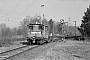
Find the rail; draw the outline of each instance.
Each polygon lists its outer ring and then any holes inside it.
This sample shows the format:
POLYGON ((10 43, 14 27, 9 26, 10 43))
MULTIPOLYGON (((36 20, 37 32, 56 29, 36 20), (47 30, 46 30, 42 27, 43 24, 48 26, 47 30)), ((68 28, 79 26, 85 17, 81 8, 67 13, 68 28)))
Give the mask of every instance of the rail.
POLYGON ((25 46, 14 49, 0 53, 0 60, 5 60, 17 55, 29 50, 31 50, 39 46, 37 45, 33 45, 35 46, 25 46))

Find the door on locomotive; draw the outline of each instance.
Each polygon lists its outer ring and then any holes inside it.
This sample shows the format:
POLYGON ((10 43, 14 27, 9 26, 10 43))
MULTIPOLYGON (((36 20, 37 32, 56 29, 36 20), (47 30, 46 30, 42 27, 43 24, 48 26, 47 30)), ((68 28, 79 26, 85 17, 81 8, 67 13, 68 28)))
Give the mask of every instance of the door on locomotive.
POLYGON ((29 24, 28 27, 28 35, 27 40, 28 44, 40 44, 44 43, 44 39, 47 38, 48 38, 48 31, 47 33, 48 29, 48 26, 44 26, 43 24, 29 24))

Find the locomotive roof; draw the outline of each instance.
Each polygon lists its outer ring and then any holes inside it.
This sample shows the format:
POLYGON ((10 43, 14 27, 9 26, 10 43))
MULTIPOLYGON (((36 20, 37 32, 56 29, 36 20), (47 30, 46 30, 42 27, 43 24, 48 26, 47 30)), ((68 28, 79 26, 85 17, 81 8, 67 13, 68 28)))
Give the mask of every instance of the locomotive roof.
POLYGON ((42 24, 30 24, 26 26, 33 25, 41 25, 45 26, 42 24))

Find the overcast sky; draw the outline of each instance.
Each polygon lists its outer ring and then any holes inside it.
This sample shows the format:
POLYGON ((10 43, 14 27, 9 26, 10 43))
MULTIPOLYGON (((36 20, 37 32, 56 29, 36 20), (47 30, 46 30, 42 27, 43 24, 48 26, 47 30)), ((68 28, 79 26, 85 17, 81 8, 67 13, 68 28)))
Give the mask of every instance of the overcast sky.
POLYGON ((20 22, 20 20, 21 22, 23 18, 28 15, 32 16, 36 16, 34 15, 38 14, 36 15, 40 15, 44 14, 46 16, 44 17, 48 19, 48 20, 52 18, 54 21, 59 21, 60 19, 64 19, 66 21, 70 20, 68 19, 71 18, 71 22, 72 21, 76 20, 77 21, 77 25, 80 26, 82 17, 84 14, 84 13, 89 6, 90 4, 90 0, 0 0, 0 23, 4 23, 5 22, 8 26, 13 27, 18 26, 20 22), (44 4, 44 7, 41 8, 41 5, 44 4), (9 19, 7 18, 10 17, 9 19))

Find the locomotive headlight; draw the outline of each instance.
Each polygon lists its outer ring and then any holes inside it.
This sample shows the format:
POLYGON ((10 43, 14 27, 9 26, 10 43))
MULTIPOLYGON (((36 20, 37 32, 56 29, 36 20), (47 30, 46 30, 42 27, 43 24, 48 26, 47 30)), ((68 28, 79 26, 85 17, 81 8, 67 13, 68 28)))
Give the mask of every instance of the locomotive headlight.
POLYGON ((36 37, 31 37, 34 38, 36 37))
POLYGON ((35 39, 34 35, 32 38, 35 39))

